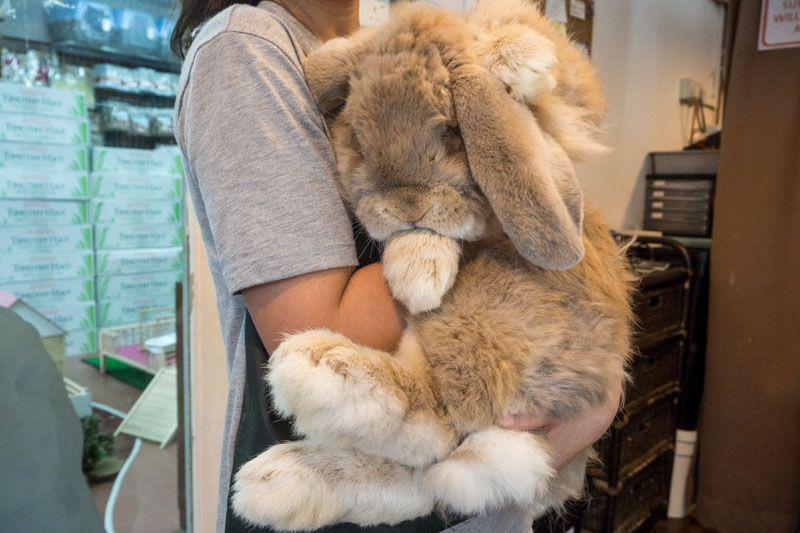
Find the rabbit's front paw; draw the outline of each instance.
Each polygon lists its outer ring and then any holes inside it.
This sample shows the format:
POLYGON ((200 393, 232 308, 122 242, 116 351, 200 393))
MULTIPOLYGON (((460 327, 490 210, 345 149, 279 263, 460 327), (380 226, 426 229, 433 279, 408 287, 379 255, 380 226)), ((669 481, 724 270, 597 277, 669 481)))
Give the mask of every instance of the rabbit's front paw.
POLYGON ((393 237, 387 244, 382 260, 384 275, 395 298, 406 306, 412 315, 438 308, 441 304, 442 298, 454 283, 458 272, 461 249, 458 243, 451 239, 428 231, 413 231, 393 237))
POLYGON ((395 384, 392 371, 383 364, 384 360, 376 351, 357 345, 342 335, 323 330, 312 330, 287 337, 269 357, 267 377, 275 407, 280 414, 294 418, 294 427, 300 434, 319 439, 334 438, 378 440, 398 430, 406 414, 407 400, 404 393, 395 384))
POLYGON ((505 84, 511 96, 517 101, 534 105, 542 95, 552 92, 556 85, 556 81, 551 71, 557 62, 556 48, 554 43, 537 32, 525 27, 516 25, 506 25, 495 29, 489 30, 479 36, 478 42, 484 64, 492 74, 505 84))

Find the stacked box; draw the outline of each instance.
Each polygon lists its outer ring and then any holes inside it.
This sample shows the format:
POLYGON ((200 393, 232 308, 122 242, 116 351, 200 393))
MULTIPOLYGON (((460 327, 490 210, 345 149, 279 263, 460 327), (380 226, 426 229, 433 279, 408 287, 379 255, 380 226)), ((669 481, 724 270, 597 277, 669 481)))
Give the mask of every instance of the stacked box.
POLYGON ((182 166, 179 154, 173 149, 144 150, 120 148, 96 147, 93 152, 91 213, 96 253, 97 316, 100 327, 106 327, 134 323, 174 312, 175 283, 183 277, 183 239, 182 166))
POLYGON ((66 146, 25 143, 0 142, 0 198, 82 199, 88 199, 90 194, 88 167, 88 149, 84 146, 66 146))
POLYGON ((95 269, 93 229, 90 216, 89 133, 85 95, 81 92, 0 83, 0 288, 16 295, 67 332, 67 356, 95 351, 91 340, 96 338, 97 316, 94 281, 95 269))

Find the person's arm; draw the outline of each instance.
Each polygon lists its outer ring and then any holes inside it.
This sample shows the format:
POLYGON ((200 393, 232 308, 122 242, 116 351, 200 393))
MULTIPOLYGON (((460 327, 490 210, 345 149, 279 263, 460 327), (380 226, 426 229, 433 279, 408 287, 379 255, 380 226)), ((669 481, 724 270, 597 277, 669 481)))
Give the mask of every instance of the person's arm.
POLYGON ((324 328, 341 333, 359 344, 378 349, 390 351, 396 347, 403 329, 403 319, 384 280, 380 262, 360 269, 339 268, 306 274, 253 287, 243 291, 246 304, 261 338, 269 352, 274 350, 285 335, 314 328, 324 328))
POLYGON ((621 397, 621 390, 617 390, 606 403, 598 407, 587 409, 579 416, 567 422, 559 422, 526 415, 506 417, 501 424, 504 428, 522 431, 543 430, 551 444, 555 453, 554 469, 559 470, 567 464, 580 452, 593 444, 603 436, 613 421, 619 409, 621 397))

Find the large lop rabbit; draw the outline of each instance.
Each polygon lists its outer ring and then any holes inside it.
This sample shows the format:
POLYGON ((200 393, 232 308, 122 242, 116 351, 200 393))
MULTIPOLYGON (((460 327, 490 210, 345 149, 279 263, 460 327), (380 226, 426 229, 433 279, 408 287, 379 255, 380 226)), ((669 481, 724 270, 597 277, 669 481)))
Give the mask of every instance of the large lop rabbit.
POLYGON ((243 466, 236 476, 233 502, 236 512, 251 522, 289 530, 312 529, 336 522, 395 523, 440 510, 467 515, 514 504, 537 511, 575 496, 583 473, 585 453, 559 473, 552 471, 549 447, 542 435, 504 430, 495 425, 507 414, 528 413, 565 420, 608 400, 623 383, 629 348, 629 276, 622 256, 595 212, 585 208, 571 161, 599 151, 596 128, 604 115, 604 100, 596 77, 586 57, 532 7, 518 0, 483 0, 468 18, 417 4, 399 6, 388 24, 329 42, 309 56, 305 67, 311 90, 328 120, 339 170, 339 191, 370 236, 386 243, 383 263, 389 287, 411 312, 408 328, 395 354, 361 347, 339 334, 319 329, 289 336, 270 357, 267 377, 276 407, 306 440, 273 446, 243 466), (502 236, 473 255, 462 257, 461 242, 481 239, 499 221, 502 236))

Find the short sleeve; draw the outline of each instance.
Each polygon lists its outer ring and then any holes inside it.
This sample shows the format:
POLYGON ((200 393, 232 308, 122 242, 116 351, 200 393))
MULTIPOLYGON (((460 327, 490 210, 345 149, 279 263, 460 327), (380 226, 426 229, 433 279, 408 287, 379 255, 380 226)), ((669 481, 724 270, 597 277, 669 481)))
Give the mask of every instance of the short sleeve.
POLYGON ((197 51, 178 109, 178 136, 188 163, 188 178, 195 181, 207 220, 216 253, 226 284, 232 293, 257 285, 310 272, 357 264, 350 220, 334 184, 335 160, 320 116, 300 69, 281 48, 260 36, 226 31, 212 39, 197 51))

